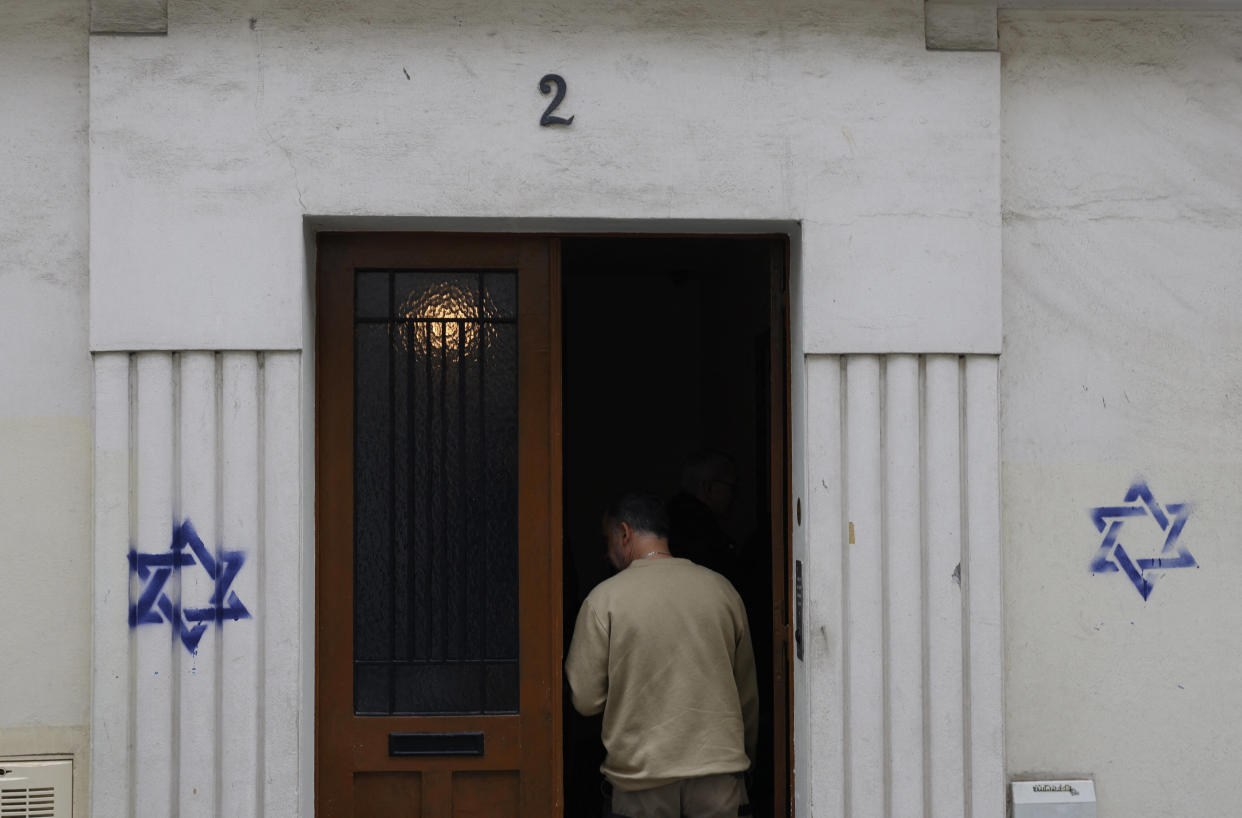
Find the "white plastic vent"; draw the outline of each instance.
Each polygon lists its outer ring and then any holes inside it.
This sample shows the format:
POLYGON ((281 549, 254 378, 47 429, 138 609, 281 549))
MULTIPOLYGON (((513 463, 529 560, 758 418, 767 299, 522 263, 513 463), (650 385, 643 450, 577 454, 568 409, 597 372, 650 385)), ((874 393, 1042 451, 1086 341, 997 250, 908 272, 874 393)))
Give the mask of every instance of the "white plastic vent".
POLYGON ((72 808, 72 760, 12 760, 0 759, 0 818, 71 818, 72 808))

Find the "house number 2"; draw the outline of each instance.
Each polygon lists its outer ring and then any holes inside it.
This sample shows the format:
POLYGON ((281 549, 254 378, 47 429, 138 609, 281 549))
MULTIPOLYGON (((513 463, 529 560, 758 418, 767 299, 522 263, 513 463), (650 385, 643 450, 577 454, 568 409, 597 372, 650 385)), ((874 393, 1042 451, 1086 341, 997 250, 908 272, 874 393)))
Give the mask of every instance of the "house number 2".
POLYGON ((552 92, 554 85, 556 90, 555 96, 543 113, 540 120, 540 126, 563 125, 570 125, 574 119, 572 115, 566 119, 552 114, 562 102, 566 93, 566 81, 558 74, 550 73, 542 76, 538 87, 541 94, 546 95, 552 92))

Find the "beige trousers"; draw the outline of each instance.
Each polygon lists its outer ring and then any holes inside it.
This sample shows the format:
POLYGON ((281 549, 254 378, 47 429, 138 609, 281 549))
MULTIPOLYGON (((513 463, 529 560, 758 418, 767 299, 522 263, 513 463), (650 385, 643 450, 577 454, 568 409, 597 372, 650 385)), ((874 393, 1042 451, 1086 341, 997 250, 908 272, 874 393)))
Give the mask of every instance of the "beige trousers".
POLYGON ((612 818, 733 818, 750 815, 751 811, 742 776, 738 774, 722 774, 687 779, 647 790, 625 791, 614 789, 612 797, 612 818))

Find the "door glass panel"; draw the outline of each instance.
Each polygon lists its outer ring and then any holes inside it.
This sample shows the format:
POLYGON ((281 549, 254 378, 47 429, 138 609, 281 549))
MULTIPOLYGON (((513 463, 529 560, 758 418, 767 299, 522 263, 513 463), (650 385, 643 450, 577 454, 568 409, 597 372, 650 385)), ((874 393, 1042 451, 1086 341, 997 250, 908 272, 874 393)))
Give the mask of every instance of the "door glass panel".
POLYGON ((517 554, 517 384, 516 281, 513 271, 445 272, 361 269, 356 275, 354 485, 354 711, 359 715, 499 714, 518 711, 517 554))

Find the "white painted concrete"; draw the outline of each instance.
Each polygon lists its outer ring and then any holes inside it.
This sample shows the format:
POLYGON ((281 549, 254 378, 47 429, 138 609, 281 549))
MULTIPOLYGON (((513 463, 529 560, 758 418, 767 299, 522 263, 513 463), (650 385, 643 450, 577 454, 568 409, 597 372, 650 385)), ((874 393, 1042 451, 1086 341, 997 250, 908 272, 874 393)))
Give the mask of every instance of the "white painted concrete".
POLYGON ((303 410, 301 371, 302 355, 296 352, 267 352, 263 357, 262 430, 263 498, 260 600, 285 600, 290 604, 267 604, 262 621, 262 667, 259 684, 262 743, 260 766, 262 770, 260 810, 264 818, 276 818, 306 815, 299 802, 299 794, 313 791, 308 777, 304 784, 298 780, 303 757, 313 761, 313 753, 302 753, 313 737, 313 719, 306 714, 302 693, 312 688, 313 671, 303 673, 303 656, 314 658, 313 642, 301 638, 302 621, 314 622, 307 612, 313 598, 302 596, 304 566, 313 563, 313 550, 304 546, 310 541, 298 512, 304 483, 313 485, 313 479, 304 475, 302 449, 303 424, 312 423, 314 414, 303 410))
POLYGON ((4 111, 0 116, 0 369, 5 387, 0 391, 0 624, 0 756, 50 752, 75 757, 75 816, 86 816, 90 667, 91 373, 86 331, 87 305, 87 8, 81 0, 53 0, 37 3, 6 3, 0 28, 0 85, 4 111))
MULTIPOLYGON (((192 514, 196 531, 205 543, 220 544, 220 464, 217 455, 219 422, 216 355, 202 351, 182 354, 177 382, 179 452, 176 517, 192 514)), ((222 670, 216 649, 206 649, 178 664, 179 704, 177 742, 179 816, 186 818, 217 816, 219 781, 215 759, 220 751, 219 734, 220 702, 215 693, 218 675, 222 670)), ((180 573, 181 607, 209 607, 216 583, 204 572, 193 571, 180 573)))
MULTIPOLYGON (((219 657, 223 667, 221 697, 224 704, 219 736, 221 744, 221 813, 240 818, 251 818, 259 808, 260 767, 257 760, 263 752, 259 737, 262 661, 260 641, 268 606, 296 604, 296 598, 271 600, 259 597, 262 549, 265 545, 258 535, 262 524, 260 508, 264 482, 260 469, 261 431, 265 426, 259 406, 261 393, 259 357, 251 353, 229 352, 221 355, 220 469, 229 477, 222 481, 221 505, 221 548, 239 548, 247 552, 249 568, 238 573, 233 588, 241 600, 250 600, 248 606, 257 620, 227 621, 216 632, 221 644, 219 657)), ((296 512, 296 505, 283 510, 288 514, 296 512)))
POLYGON ((845 713, 847 810, 850 816, 883 816, 885 811, 886 744, 884 656, 886 651, 885 606, 882 542, 883 521, 880 372, 879 356, 852 356, 846 360, 845 439, 845 473, 840 475, 844 483, 849 532, 841 566, 844 586, 843 661, 848 702, 845 713))
MULTIPOLYGON (((570 230, 596 223, 646 230, 796 227, 794 353, 997 352, 1000 345, 999 99, 996 55, 926 53, 921 2, 799 2, 778 7, 750 0, 701 7, 684 1, 620 7, 597 0, 550 9, 480 1, 434 7, 386 2, 297 4, 255 10, 243 3, 171 3, 167 38, 95 37, 91 39, 91 345, 95 350, 307 349, 309 307, 303 223, 330 224, 345 218, 423 227, 570 230), (554 69, 570 80, 563 113, 577 116, 572 129, 540 129, 536 80, 554 69)), ((299 604, 309 586, 309 539, 301 539, 303 585, 275 584, 278 572, 259 571, 264 616, 297 617, 304 645, 290 645, 280 624, 265 619, 260 659, 248 643, 216 658, 228 699, 243 697, 242 716, 224 715, 211 740, 231 765, 230 735, 243 735, 238 771, 197 769, 183 733, 211 712, 184 700, 201 680, 179 677, 180 717, 170 727, 182 747, 174 796, 183 812, 248 811, 261 798, 267 811, 310 798, 310 613, 299 604), (296 683, 299 661, 303 717, 296 732, 263 732, 262 763, 287 762, 246 777, 252 692, 270 708, 275 677, 296 683), (215 788, 214 801, 198 795, 197 780, 215 788)), ((863 581, 855 583, 855 657, 871 657, 848 702, 856 713, 848 739, 829 713, 840 713, 816 674, 840 674, 840 656, 814 646, 843 634, 805 626, 808 651, 796 700, 809 738, 798 744, 797 796, 806 809, 825 809, 849 791, 858 814, 882 808, 895 762, 887 747, 884 613, 903 606, 869 595, 884 573, 878 538, 863 581), (848 757, 858 783, 852 789, 818 770, 843 768, 848 757)), ((833 570, 814 554, 823 531, 812 526, 813 460, 796 450, 807 522, 795 548, 822 572, 808 579, 808 609, 842 602, 823 581, 833 570)), ((873 434, 852 441, 856 462, 872 462, 866 536, 879 538, 882 503, 909 495, 884 495, 879 431, 884 420, 876 390, 867 406, 873 434)), ((794 417, 799 442, 823 419, 819 406, 794 417)), ((947 665, 960 690, 963 671, 960 636, 947 665)), ((229 519, 227 496, 200 499, 229 519)), ((251 491, 223 474, 223 491, 251 491)), ((181 484, 182 514, 197 489, 181 484)), ((165 729, 136 729, 139 743, 165 729)), ((956 789, 964 792, 964 768, 958 760, 956 789)))
MULTIPOLYGON (((1237 543, 1242 515, 1236 496, 1242 473, 1242 321, 1238 258, 1242 256, 1242 112, 1242 15, 1144 12, 1091 13, 1010 12, 1002 16, 1005 242, 1005 344, 1001 375, 1004 486, 1007 755, 1010 775, 1094 776, 1100 818, 1136 815, 1229 815, 1237 812, 1237 758, 1242 749, 1242 689, 1236 684, 1242 652, 1242 611, 1235 588, 1242 561, 1237 543), (1120 504, 1132 480, 1141 473, 1160 503, 1193 502, 1195 507, 1180 538, 1200 567, 1167 570, 1146 601, 1120 573, 1092 575, 1087 567, 1102 539, 1086 513, 1091 507, 1120 504)), ((1126 536, 1159 548, 1163 532, 1126 525, 1126 536)))
MULTIPOLYGON (((379 2, 344 9, 334 2, 258 9, 239 3, 170 5, 168 38, 92 38, 92 339, 93 349, 299 349, 308 333, 303 222, 328 223, 344 218, 467 230, 494 220, 514 229, 572 230, 595 221, 645 230, 677 229, 676 225, 799 225, 794 352, 998 352, 1000 344, 999 105, 996 55, 926 53, 921 2, 800 2, 779 6, 743 0, 703 8, 682 1, 620 7, 597 0, 551 9, 479 0, 437 7, 379 2), (563 113, 577 116, 572 129, 541 129, 536 122, 547 101, 535 92, 537 78, 555 69, 570 81, 563 113)), ((857 726, 850 739, 857 774, 859 810, 873 809, 887 786, 887 768, 867 766, 884 755, 882 616, 862 616, 853 636, 870 656, 874 695, 854 699, 857 726)), ((842 732, 835 742, 799 743, 798 798, 808 806, 836 797, 804 759, 845 760, 842 732)), ((303 684, 299 759, 303 810, 310 804, 309 687, 303 684)), ((818 690, 797 702, 811 733, 824 717, 818 690)), ((812 652, 807 667, 837 674, 840 656, 812 652)), ((824 586, 808 582, 809 605, 839 603, 824 586)), ((811 563, 815 533, 808 518, 798 549, 811 563)), ((265 610, 285 610, 296 589, 283 586, 265 610)), ((289 778, 264 774, 262 794, 292 786, 289 778)), ((855 599, 868 610, 886 608, 859 590, 855 599)), ((875 444, 858 454, 882 462, 875 444)), ((878 547, 869 574, 882 574, 878 547)), ((309 616, 298 613, 309 646, 309 616)), ((960 650, 947 662, 961 672, 960 650)), ((285 663, 264 673, 293 673, 285 663)))
POLYGON ((981 818, 1004 814, 1005 803, 1000 676, 1000 617, 996 359, 991 356, 807 356, 808 540, 805 553, 808 600, 806 679, 799 695, 808 700, 809 729, 799 735, 811 755, 810 814, 834 816, 923 815, 981 818))
POLYGON ((256 7, 234 0, 214 4, 171 3, 167 38, 95 37, 91 40, 92 345, 96 349, 179 348, 291 349, 300 346, 304 263, 300 229, 303 215, 802 220, 805 240, 805 344, 813 352, 999 351, 999 105, 996 54, 928 53, 924 48, 922 2, 911 0, 770 3, 742 0, 702 5, 675 0, 623 6, 599 0, 554 6, 481 0, 448 4, 314 2, 256 7), (549 70, 565 75, 569 92, 559 113, 577 116, 570 128, 540 128, 537 121, 548 101, 535 88, 549 70))
POLYGON ((924 5, 926 41, 928 49, 983 51, 995 51, 997 47, 997 0, 927 0, 924 5))
POLYGON ((883 458, 884 495, 882 543, 886 581, 885 695, 890 748, 888 761, 892 803, 901 805, 901 812, 925 816, 924 775, 908 775, 907 771, 925 769, 924 687, 910 684, 911 679, 923 679, 924 659, 922 603, 924 583, 922 537, 923 504, 921 487, 920 436, 921 417, 920 364, 917 355, 888 356, 885 361, 883 458))
MULTIPOLYGON (((134 740, 130 690, 134 680, 131 668, 131 630, 117 624, 129 622, 129 568, 123 558, 132 537, 131 494, 130 356, 120 353, 96 355, 94 371, 94 540, 113 544, 102 559, 97 552, 92 560, 94 566, 91 670, 94 678, 91 690, 91 742, 99 751, 91 754, 90 780, 92 784, 90 807, 92 815, 130 816, 133 787, 131 774, 134 752, 134 740)), ((192 722, 186 727, 192 736, 195 730, 192 722)))
POLYGON ((90 0, 90 29, 92 33, 159 34, 167 31, 167 0, 90 0))
MULTIPOLYGON (((866 407, 886 443, 909 449, 910 355, 885 356, 885 402, 842 389, 841 353, 998 351, 1002 181, 1006 344, 1001 364, 1008 773, 1094 774, 1101 816, 1231 814, 1242 698, 1235 685, 1242 619, 1230 579, 1238 572, 1239 386, 1240 133, 1242 22, 1237 14, 1002 12, 1001 56, 925 53, 919 2, 749 4, 579 4, 556 12, 487 2, 427 5, 309 3, 258 9, 231 0, 208 5, 173 2, 168 38, 97 37, 91 41, 92 343, 97 349, 290 349, 239 357, 238 383, 255 384, 245 432, 269 478, 234 527, 264 541, 265 567, 244 591, 266 600, 260 633, 241 646, 250 714, 228 735, 265 736, 248 756, 262 773, 226 797, 270 814, 289 814, 309 794, 308 715, 293 715, 313 658, 291 634, 310 634, 297 576, 308 576, 301 440, 311 421, 301 354, 309 331, 303 217, 437 217, 458 228, 482 217, 551 229, 591 218, 651 226, 669 219, 802 223, 794 301, 795 489, 804 511, 794 551, 807 561, 806 661, 798 667, 798 804, 828 816, 874 809, 847 782, 847 748, 877 741, 844 729, 855 691, 840 660, 850 596, 842 561, 851 517, 842 496, 878 497, 874 468, 848 487, 842 461, 877 464, 875 450, 841 434, 846 401, 866 407), (1163 501, 1196 503, 1183 539, 1202 567, 1169 572, 1145 603, 1122 577, 1086 572, 1098 538, 1085 509, 1117 502, 1139 472, 1163 501), (568 77, 571 130, 539 129, 536 79, 550 69, 568 77)), ((140 444, 139 462, 167 463, 178 489, 130 480, 130 447, 151 433, 142 397, 131 440, 130 355, 102 354, 95 363, 94 691, 89 693, 91 368, 87 352, 87 3, 11 3, 0 31, 0 77, 16 113, 0 122, 5 207, 0 211, 0 450, 0 621, 26 621, 35 606, 55 604, 34 630, 0 628, 0 653, 24 657, 0 669, 0 725, 2 752, 74 752, 100 815, 128 815, 136 799, 152 814, 215 815, 226 795, 213 759, 219 688, 192 665, 135 637, 138 669, 173 668, 178 693, 131 674, 125 551, 132 537, 158 541, 159 518, 197 503, 217 511, 216 479, 185 461, 213 447, 221 419, 209 410, 199 426, 185 414, 215 382, 215 353, 188 354, 158 394, 180 395, 180 443, 140 444), (144 707, 168 707, 163 723, 133 709, 141 689, 144 707), (101 752, 85 763, 88 719, 101 752), (166 765, 133 775, 134 757, 166 765), (139 532, 130 527, 131 489, 135 490, 139 532), (146 742, 176 748, 166 762, 146 742)), ((887 754, 920 741, 910 698, 895 683, 911 614, 891 594, 910 582, 892 558, 917 506, 947 541, 966 531, 964 580, 972 594, 956 625, 970 637, 955 675, 935 672, 937 732, 968 737, 969 752, 948 762, 973 771, 964 798, 981 815, 999 757, 996 680, 983 654, 998 647, 995 588, 979 578, 1000 569, 988 534, 995 529, 988 453, 996 411, 987 386, 992 358, 968 358, 963 408, 935 376, 936 418, 965 418, 963 441, 932 443, 932 460, 967 458, 964 484, 924 484, 960 504, 924 509, 910 487, 910 459, 885 451, 882 514, 886 535, 887 754), (956 714, 947 703, 961 683, 970 696, 956 714)), ((881 781, 892 804, 915 803, 925 790, 881 781)), ((952 618, 952 592, 940 586, 919 603, 952 618)), ((876 519, 874 498, 857 516, 876 519)))
POLYGON ((949 818, 966 813, 964 778, 965 769, 964 748, 963 598, 961 576, 963 551, 960 418, 961 414, 959 362, 957 356, 929 356, 924 365, 924 417, 926 433, 923 441, 924 542, 925 624, 927 643, 928 812, 934 818, 949 818))
MULTIPOLYGON (((174 470, 178 467, 172 355, 167 353, 146 352, 136 355, 132 366, 130 424, 133 430, 132 481, 129 500, 133 524, 124 541, 124 551, 160 555, 172 552, 172 531, 182 521, 176 518, 174 470)), ((129 646, 133 670, 130 712, 134 742, 134 762, 130 772, 134 782, 132 813, 136 818, 157 818, 174 814, 176 754, 175 734, 180 725, 174 709, 179 679, 174 667, 180 658, 180 632, 174 634, 172 624, 133 627, 129 646)), ((147 582, 137 572, 127 572, 126 583, 131 610, 152 584, 174 602, 180 602, 181 571, 172 572, 165 586, 155 579, 158 569, 153 569, 147 582)), ((120 563, 121 543, 97 541, 95 561, 120 563)), ((96 631, 116 631, 119 625, 96 616, 96 631)), ((163 617, 156 608, 152 612, 158 622, 163 617)), ((113 592, 119 595, 122 587, 113 586, 113 592)))
POLYGON ((964 493, 965 537, 962 579, 965 588, 966 670, 967 765, 968 773, 967 807, 971 815, 1000 815, 1004 808, 1004 792, 996 786, 1005 777, 1004 732, 1004 685, 1000 670, 1003 666, 1004 637, 1002 629, 1003 610, 999 430, 999 389, 998 360, 990 357, 969 356, 964 365, 963 447, 966 470, 964 493))
POLYGON ((75 752, 85 787, 85 723, 108 750, 91 760, 96 814, 290 814, 310 796, 309 717, 309 608, 309 448, 309 315, 303 220, 394 219, 406 224, 555 230, 597 225, 800 225, 794 302, 795 494, 804 508, 794 547, 807 566, 806 661, 797 667, 797 803, 818 815, 930 809, 933 814, 996 814, 997 772, 1095 775, 1102 815, 1230 813, 1242 696, 1233 686, 1242 620, 1229 579, 1238 570, 1239 386, 1240 133, 1240 14, 1002 12, 1001 55, 926 53, 920 2, 662 2, 618 6, 597 0, 552 8, 495 3, 224 3, 172 2, 168 37, 91 39, 91 335, 87 337, 87 2, 13 3, 0 30, 0 75, 18 114, 0 123, 6 205, 0 212, 0 441, 6 470, 0 476, 0 620, 20 620, 51 599, 56 611, 34 631, 0 628, 0 653, 24 657, 0 670, 0 687, 24 691, 0 700, 0 748, 75 752), (201 506, 208 535, 253 540, 265 555, 236 587, 263 617, 195 663, 143 631, 127 632, 123 549, 165 540, 174 515, 201 506), (1168 573, 1145 603, 1121 576, 1086 573, 1098 538, 1085 509, 1115 502, 1140 472, 1163 501, 1196 503, 1184 540, 1202 567, 1168 573), (1002 747, 994 654, 1000 650, 995 454, 997 400, 1003 407, 1007 737, 1002 747), (96 537, 95 588, 94 694, 89 693, 90 347, 123 351, 97 359, 94 480, 96 537), (567 76, 572 129, 539 129, 537 77, 554 69, 567 76), (914 579, 902 554, 917 523, 928 568, 917 607, 902 604, 914 579), (1002 209, 1006 336, 999 394, 990 355, 1000 348, 1002 209), (195 352, 174 363, 167 350, 238 350, 220 361, 221 405, 198 401, 216 390, 216 352, 195 352), (190 466, 221 439, 220 475, 190 466), (914 664, 929 669, 915 696, 898 683, 914 664), (916 755, 928 784, 895 775, 916 755), (966 594, 939 580, 959 562, 966 594), (928 353, 926 383, 910 380, 919 353, 928 353), (135 405, 129 395, 131 349, 138 355, 135 405))
POLYGON ((301 677, 300 488, 300 352, 218 352, 101 353, 96 356, 96 539, 93 816, 243 815, 294 816, 300 809, 299 766, 307 736, 299 730, 300 696, 311 680, 301 677), (172 571, 172 530, 191 520, 208 556, 201 556, 193 543, 175 552, 185 556, 172 571), (192 639, 185 634, 201 621, 208 625, 192 639), (217 609, 208 620, 194 610, 217 609), (229 563, 241 569, 222 574, 229 563))
POLYGON ((807 529, 804 574, 807 591, 805 602, 805 686, 795 690, 795 701, 804 701, 808 719, 795 742, 811 763, 799 775, 809 792, 803 808, 816 815, 847 816, 845 714, 848 703, 843 656, 845 643, 842 625, 846 607, 842 568, 848 533, 845 515, 842 467, 844 450, 842 364, 838 356, 806 356, 806 409, 808 434, 806 450, 806 492, 803 511, 807 529))

